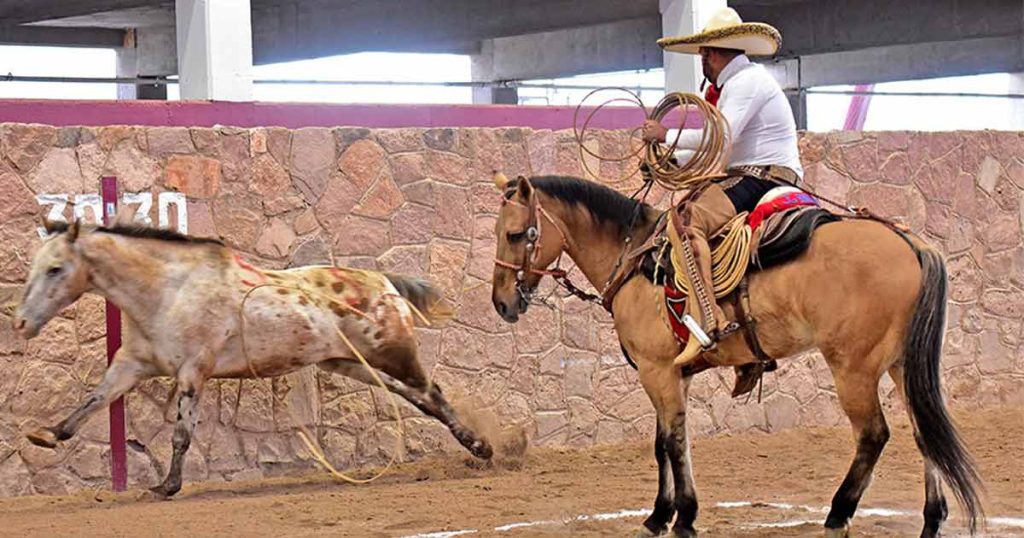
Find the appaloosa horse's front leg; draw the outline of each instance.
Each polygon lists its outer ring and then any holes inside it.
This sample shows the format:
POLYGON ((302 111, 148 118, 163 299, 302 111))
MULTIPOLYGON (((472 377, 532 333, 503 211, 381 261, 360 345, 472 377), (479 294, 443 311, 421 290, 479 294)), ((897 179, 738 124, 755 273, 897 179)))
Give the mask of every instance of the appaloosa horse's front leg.
POLYGON ((178 408, 175 427, 172 439, 173 453, 168 473, 164 481, 158 486, 151 488, 151 491, 162 497, 169 497, 174 495, 181 489, 184 458, 189 448, 198 417, 197 407, 206 380, 191 369, 187 372, 179 372, 175 396, 177 400, 178 408))
POLYGON ((55 448, 60 441, 69 440, 94 413, 105 408, 112 402, 132 388, 140 381, 156 375, 149 365, 141 363, 129 357, 124 352, 118 352, 111 366, 107 369, 101 382, 78 408, 55 426, 41 428, 26 435, 29 441, 35 445, 47 448, 55 448))

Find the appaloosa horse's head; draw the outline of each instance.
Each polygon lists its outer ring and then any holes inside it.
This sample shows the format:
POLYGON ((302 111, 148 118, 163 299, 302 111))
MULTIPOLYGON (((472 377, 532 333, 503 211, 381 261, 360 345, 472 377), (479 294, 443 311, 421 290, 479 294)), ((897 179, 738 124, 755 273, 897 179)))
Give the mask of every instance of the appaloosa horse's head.
POLYGON ((77 221, 68 225, 46 222, 45 227, 51 235, 34 256, 21 301, 16 310, 13 320, 14 327, 24 338, 31 338, 37 335, 47 322, 63 309, 73 303, 90 288, 88 267, 75 246, 79 233, 80 227, 77 221))
POLYGON ((497 246, 492 286, 492 301, 497 312, 506 322, 515 323, 528 308, 532 294, 543 276, 557 274, 558 270, 546 270, 563 252, 566 240, 563 232, 541 205, 539 193, 523 175, 512 181, 499 173, 495 173, 495 185, 502 193, 501 206, 495 228, 497 246))

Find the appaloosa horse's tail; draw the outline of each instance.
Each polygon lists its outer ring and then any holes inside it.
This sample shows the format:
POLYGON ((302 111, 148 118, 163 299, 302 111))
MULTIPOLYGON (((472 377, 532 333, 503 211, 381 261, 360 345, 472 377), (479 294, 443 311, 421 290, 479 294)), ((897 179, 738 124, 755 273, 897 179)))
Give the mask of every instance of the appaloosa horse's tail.
POLYGON ((443 294, 438 288, 424 279, 389 273, 385 273, 386 278, 393 284, 399 293, 413 305, 431 322, 443 321, 453 317, 454 312, 450 304, 444 299, 443 294))
POLYGON ((940 253, 932 247, 918 243, 914 245, 922 270, 922 286, 904 344, 904 381, 910 410, 915 427, 915 437, 923 456, 934 464, 950 487, 965 513, 971 533, 975 532, 978 516, 983 517, 983 511, 977 490, 981 484, 981 479, 970 456, 945 407, 940 385, 940 365, 945 327, 947 292, 947 276, 945 264, 940 253))

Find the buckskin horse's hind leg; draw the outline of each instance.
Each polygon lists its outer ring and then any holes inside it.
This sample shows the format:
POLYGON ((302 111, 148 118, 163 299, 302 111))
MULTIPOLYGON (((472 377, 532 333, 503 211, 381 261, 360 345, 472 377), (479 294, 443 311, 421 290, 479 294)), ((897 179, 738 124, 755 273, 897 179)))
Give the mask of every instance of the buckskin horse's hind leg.
MULTIPOLYGON (((462 423, 435 385, 430 385, 425 389, 416 388, 396 379, 379 369, 377 373, 387 388, 410 402, 422 412, 437 419, 447 426, 458 441, 475 456, 482 459, 489 459, 493 454, 492 448, 486 440, 479 437, 462 423)), ((362 364, 349 359, 331 359, 317 364, 320 368, 326 371, 347 376, 372 386, 377 386, 376 381, 362 364)))
MULTIPOLYGON (((948 506, 943 490, 941 478, 935 465, 928 459, 924 457, 926 499, 923 511, 924 521, 924 526, 921 533, 921 538, 932 538, 938 536, 941 527, 948 515, 948 506)), ((897 393, 908 410, 909 403, 906 397, 904 381, 904 372, 902 360, 889 369, 889 374, 895 385, 897 393)), ((921 439, 916 425, 911 421, 914 427, 914 434, 915 440, 920 447, 921 439)))
POLYGON ((175 427, 172 439, 173 453, 167 476, 161 484, 150 489, 156 494, 165 497, 173 496, 181 489, 184 458, 189 448, 198 417, 197 407, 205 381, 199 375, 191 373, 184 375, 179 371, 176 393, 178 408, 175 427))
MULTIPOLYGON (((854 438, 857 443, 856 453, 846 476, 833 498, 831 508, 825 522, 827 538, 848 536, 849 523, 865 490, 869 485, 874 467, 889 437, 889 432, 878 397, 878 386, 880 375, 875 375, 869 367, 856 371, 846 371, 830 361, 834 376, 839 401, 851 423, 854 438)), ((869 355, 858 367, 879 362, 869 355)), ((876 349, 873 353, 881 352, 876 349)))
POLYGON ((112 402, 132 388, 140 381, 153 375, 151 368, 128 357, 119 351, 100 383, 74 412, 55 426, 41 428, 26 435, 28 440, 35 445, 47 448, 55 448, 59 442, 71 438, 85 422, 89 418, 96 412, 105 408, 112 402))

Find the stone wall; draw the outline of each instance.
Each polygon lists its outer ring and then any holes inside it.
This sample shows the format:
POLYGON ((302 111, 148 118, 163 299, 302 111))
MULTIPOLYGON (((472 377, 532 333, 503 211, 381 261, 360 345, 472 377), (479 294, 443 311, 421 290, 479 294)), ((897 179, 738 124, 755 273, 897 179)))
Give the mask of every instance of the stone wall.
MULTIPOLYGON (((37 237, 38 216, 52 211, 73 214, 60 196, 82 203, 77 194, 97 193, 100 175, 115 174, 137 207, 155 222, 182 227, 161 203, 145 207, 145 193, 186 195, 188 233, 222 237, 253 263, 272 268, 327 262, 431 276, 458 306, 457 318, 443 327, 419 330, 422 360, 448 393, 476 400, 505 424, 523 424, 535 444, 581 447, 652 436, 653 412, 633 372, 622 358, 607 315, 599 308, 555 296, 555 309, 534 308, 516 327, 503 324, 488 301, 497 196, 490 183, 491 172, 583 174, 571 132, 522 129, 265 129, 134 127, 68 128, 5 124, 0 128, 0 298, 5 305, 17 299, 37 237)), ((1019 133, 840 133, 803 135, 801 146, 809 183, 824 195, 901 217, 947 251, 952 285, 945 377, 950 399, 958 407, 1024 403, 1024 348, 1020 344, 1024 314, 1024 251, 1021 240, 1024 140, 1019 133)), ((214 382, 204 394, 197 437, 187 461, 186 480, 240 480, 310 470, 311 464, 294 432, 297 424, 312 428, 336 466, 351 467, 382 462, 394 449, 394 415, 378 390, 309 370, 273 380, 214 382)), ((53 320, 38 338, 26 344, 11 332, 8 319, 0 319, 0 495, 61 492, 108 485, 106 416, 97 416, 79 436, 53 452, 26 445, 23 430, 64 417, 99 379, 105 366, 103 301, 88 296, 53 320)), ((731 369, 702 374, 692 389, 692 429, 697 435, 844 423, 822 357, 813 354, 787 361, 765 381, 763 403, 730 400, 731 369)), ((163 417, 169 384, 153 380, 127 395, 130 485, 150 486, 163 474, 170 456, 171 423, 163 417)), ((442 426, 405 406, 405 458, 458 448, 442 426)), ((587 143, 604 153, 621 153, 626 145, 623 132, 600 132, 587 143)), ((592 162, 605 178, 621 176, 622 168, 592 162)), ((894 406, 891 383, 885 382, 886 406, 894 406)))

